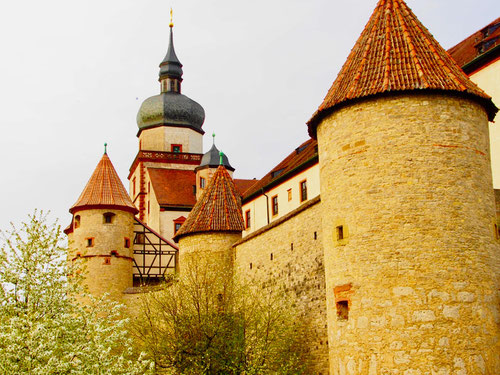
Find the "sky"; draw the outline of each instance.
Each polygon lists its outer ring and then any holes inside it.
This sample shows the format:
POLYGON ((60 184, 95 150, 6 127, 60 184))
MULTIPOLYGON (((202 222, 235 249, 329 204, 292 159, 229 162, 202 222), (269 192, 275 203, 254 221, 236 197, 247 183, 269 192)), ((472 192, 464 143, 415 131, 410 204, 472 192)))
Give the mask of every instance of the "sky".
MULTIPOLYGON (((9 222, 20 223, 36 208, 51 212, 50 217, 65 226, 70 222, 69 207, 77 200, 103 153, 103 143, 108 142, 108 154, 127 189, 129 168, 138 150, 136 115, 143 100, 159 93, 158 66, 167 51, 170 6, 174 11, 174 42, 177 55, 184 66, 182 93, 203 105, 206 114, 204 152, 211 148, 211 133, 216 132, 216 144, 228 157, 235 170, 234 178, 260 178, 308 137, 305 124, 320 104, 376 6, 376 0, 265 0, 242 1, 234 0, 94 0, 79 1, 57 0, 23 0, 4 3, 0 17, 0 98, 1 118, 0 156, 4 163, 0 189, 0 229, 8 229, 9 222)), ((408 5, 444 48, 448 49, 500 16, 500 2, 496 0, 407 0, 408 5)))

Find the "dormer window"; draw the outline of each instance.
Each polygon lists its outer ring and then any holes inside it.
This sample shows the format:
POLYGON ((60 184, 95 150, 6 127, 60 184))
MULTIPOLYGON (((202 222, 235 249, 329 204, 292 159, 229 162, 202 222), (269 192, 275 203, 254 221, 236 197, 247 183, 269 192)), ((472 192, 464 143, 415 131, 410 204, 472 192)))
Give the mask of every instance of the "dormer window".
POLYGON ((115 214, 111 212, 107 212, 103 214, 103 221, 105 224, 109 224, 113 223, 114 218, 115 214))

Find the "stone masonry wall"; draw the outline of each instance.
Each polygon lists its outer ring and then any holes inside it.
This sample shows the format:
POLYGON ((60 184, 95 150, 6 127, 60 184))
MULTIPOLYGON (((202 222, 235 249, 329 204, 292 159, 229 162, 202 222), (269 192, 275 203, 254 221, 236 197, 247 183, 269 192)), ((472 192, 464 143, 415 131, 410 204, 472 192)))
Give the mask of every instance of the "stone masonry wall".
POLYGON ((296 296, 296 302, 301 310, 305 321, 310 327, 308 331, 304 333, 304 341, 311 351, 314 360, 308 374, 328 374, 328 362, 325 289, 323 257, 323 250, 321 244, 321 231, 320 208, 319 197, 306 203, 286 216, 257 231, 246 237, 235 246, 235 268, 238 275, 254 278, 262 284, 263 288, 270 288, 282 283, 296 296))
POLYGON ((80 216, 80 227, 74 228, 71 238, 69 260, 80 264, 85 274, 85 284, 90 294, 98 296, 108 292, 112 299, 121 300, 123 291, 132 285, 133 229, 134 218, 132 213, 114 209, 92 209, 79 211, 74 214, 80 216), (111 223, 104 223, 103 213, 114 213, 111 223), (129 248, 125 247, 125 238, 129 238, 129 248), (92 246, 88 246, 88 241, 92 237, 92 246))
POLYGON ((429 93, 371 99, 339 109, 324 120, 318 128, 323 234, 331 374, 402 374, 407 375, 440 374, 500 374, 498 275, 499 271, 500 245, 495 232, 495 206, 489 156, 488 123, 484 109, 474 101, 458 97, 429 93))

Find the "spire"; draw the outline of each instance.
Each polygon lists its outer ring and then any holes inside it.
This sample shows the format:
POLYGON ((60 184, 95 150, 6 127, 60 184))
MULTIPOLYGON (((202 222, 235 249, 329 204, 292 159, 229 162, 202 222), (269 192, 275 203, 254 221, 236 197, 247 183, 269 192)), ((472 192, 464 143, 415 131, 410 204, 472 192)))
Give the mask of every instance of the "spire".
POLYGON ((171 17, 169 26, 170 30, 170 37, 168 49, 163 61, 159 64, 160 70, 159 76, 160 82, 166 78, 172 78, 181 82, 183 73, 182 69, 182 65, 176 55, 174 47, 173 38, 173 31, 172 8, 170 15, 171 17))
POLYGON ((241 198, 235 187, 233 180, 224 166, 220 165, 215 172, 203 194, 193 208, 185 222, 179 230, 174 238, 175 241, 186 235, 205 232, 239 232, 244 229, 241 204, 241 198))
POLYGON ((317 124, 336 107, 349 101, 386 93, 420 90, 451 91, 468 95, 479 101, 485 108, 491 121, 497 110, 490 97, 474 84, 420 22, 403 0, 379 0, 375 10, 337 77, 323 101, 308 123, 310 136, 315 136, 317 124))
POLYGON ((139 212, 132 202, 115 170, 105 150, 105 152, 80 196, 75 204, 68 210, 72 213, 83 209, 116 208, 135 213, 139 212))

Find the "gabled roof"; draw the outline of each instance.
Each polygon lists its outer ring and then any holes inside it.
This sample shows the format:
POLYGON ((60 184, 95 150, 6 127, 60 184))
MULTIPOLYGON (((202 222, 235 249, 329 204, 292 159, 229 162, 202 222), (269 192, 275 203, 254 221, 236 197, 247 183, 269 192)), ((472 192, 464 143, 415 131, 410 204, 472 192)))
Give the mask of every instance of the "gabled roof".
POLYGON ((191 170, 166 169, 158 168, 147 168, 148 173, 151 180, 151 184, 158 202, 161 207, 182 207, 189 208, 193 207, 196 202, 196 197, 192 188, 196 184, 195 173, 191 170))
POLYGON ((241 205, 241 199, 232 179, 225 167, 221 165, 216 170, 204 192, 190 213, 187 219, 176 234, 174 240, 177 242, 179 238, 191 234, 206 232, 241 232, 244 228, 241 205))
POLYGON ((448 52, 458 64, 460 66, 468 73, 470 69, 465 69, 465 66, 472 62, 472 61, 490 53, 491 50, 500 46, 500 17, 499 17, 484 27, 453 47, 448 50, 448 52))
POLYGON ((261 194, 262 189, 267 190, 284 180, 293 177, 293 176, 309 166, 317 163, 317 141, 313 139, 309 139, 303 143, 290 154, 261 179, 252 185, 248 190, 244 192, 243 201, 247 201, 251 199, 256 195, 261 194))
POLYGON ((478 100, 485 108, 491 121, 497 110, 490 97, 474 84, 420 22, 403 0, 379 0, 377 6, 324 100, 308 122, 309 134, 314 137, 318 123, 338 106, 350 101, 384 93, 421 90, 450 91, 467 94, 478 100))
POLYGON ((253 179, 234 179, 234 181, 235 185, 241 196, 243 196, 248 189, 252 186, 258 182, 255 178, 253 179))
POLYGON ((85 209, 108 208, 115 208, 131 212, 135 214, 139 212, 131 200, 115 170, 106 152, 102 157, 84 189, 77 201, 70 209, 70 213, 85 209))

